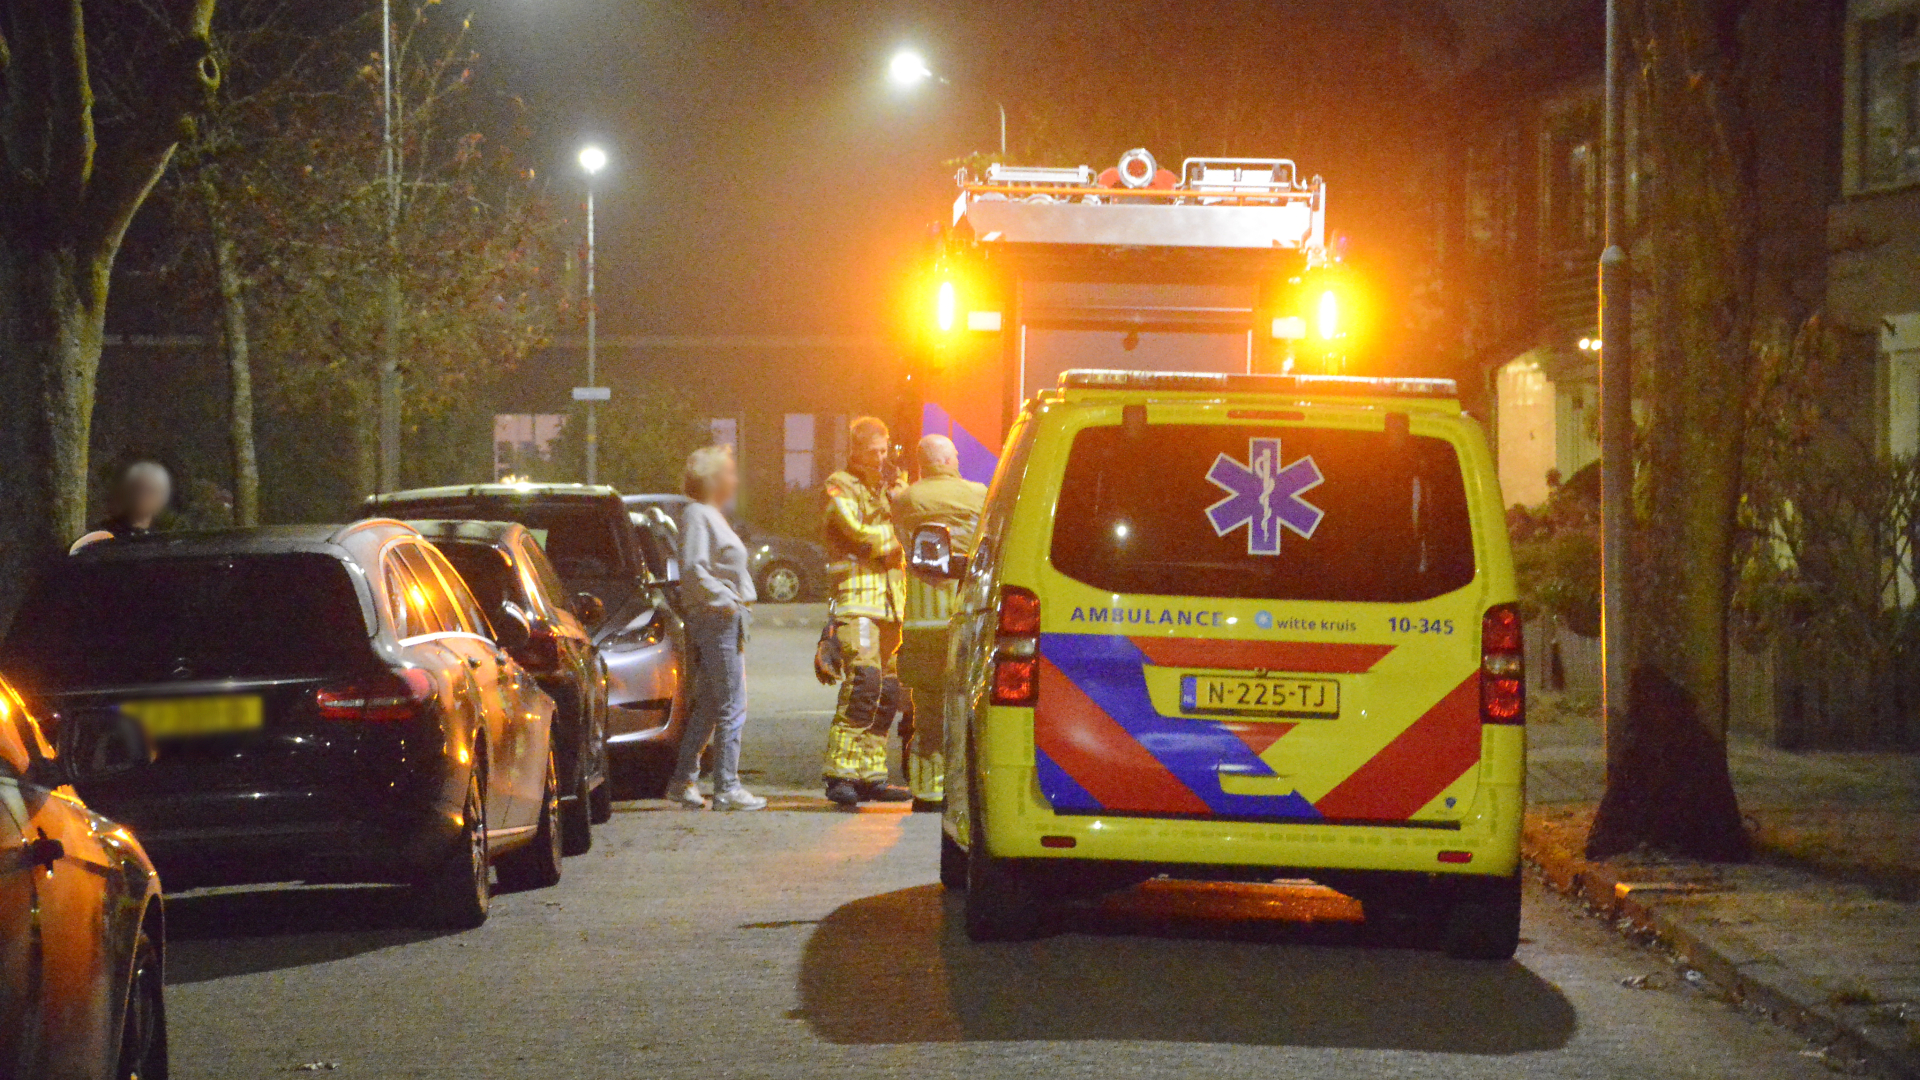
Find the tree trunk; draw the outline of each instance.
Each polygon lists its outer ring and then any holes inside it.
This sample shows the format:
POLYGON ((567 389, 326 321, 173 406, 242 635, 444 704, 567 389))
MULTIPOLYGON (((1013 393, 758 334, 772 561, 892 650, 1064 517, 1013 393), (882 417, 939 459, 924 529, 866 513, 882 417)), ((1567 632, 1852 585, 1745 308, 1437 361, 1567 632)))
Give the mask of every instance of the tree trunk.
POLYGON ((35 562, 63 551, 86 525, 90 425, 111 267, 128 224, 220 79, 208 37, 214 0, 189 0, 152 10, 151 31, 165 35, 159 58, 142 58, 137 69, 136 114, 108 126, 96 126, 89 64, 121 60, 88 42, 86 3, 0 0, 0 279, 0 471, 0 621, 11 614, 35 562))
POLYGON ((354 490, 356 498, 382 490, 379 485, 380 477, 379 430, 377 411, 377 388, 373 384, 378 378, 377 370, 368 377, 349 377, 344 380, 344 387, 351 401, 350 413, 354 455, 354 490))
POLYGON ((245 281, 237 263, 235 246, 224 219, 224 209, 211 181, 203 179, 200 185, 207 216, 212 257, 222 309, 222 344, 229 372, 230 396, 228 434, 232 465, 234 525, 248 529, 259 524, 259 479, 254 433, 250 343, 245 281))
POLYGON ((1706 860, 1739 860, 1750 852, 1727 761, 1729 624, 1753 341, 1754 232, 1750 142, 1746 136, 1737 30, 1717 0, 1644 0, 1641 51, 1647 103, 1641 133, 1653 165, 1647 227, 1653 259, 1646 440, 1645 516, 1636 550, 1635 654, 1625 715, 1613 719, 1606 790, 1587 841, 1588 856, 1602 858, 1641 847, 1706 860))
POLYGON ((95 379, 99 362, 110 259, 86 256, 70 245, 17 246, 4 252, 0 350, 5 350, 0 383, 14 415, 4 424, 4 502, 13 507, 0 546, 0 612, 9 611, 19 601, 32 560, 62 551, 86 529, 88 505, 88 448, 95 379))

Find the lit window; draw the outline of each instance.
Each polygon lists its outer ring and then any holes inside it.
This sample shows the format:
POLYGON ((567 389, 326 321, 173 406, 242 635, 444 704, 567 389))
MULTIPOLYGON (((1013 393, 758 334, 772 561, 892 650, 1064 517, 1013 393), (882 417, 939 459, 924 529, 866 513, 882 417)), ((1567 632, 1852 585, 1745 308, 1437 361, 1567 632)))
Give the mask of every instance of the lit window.
POLYGON ((1910 11, 1860 23, 1860 64, 1860 120, 1859 172, 1862 186, 1879 186, 1920 180, 1920 13, 1910 11))

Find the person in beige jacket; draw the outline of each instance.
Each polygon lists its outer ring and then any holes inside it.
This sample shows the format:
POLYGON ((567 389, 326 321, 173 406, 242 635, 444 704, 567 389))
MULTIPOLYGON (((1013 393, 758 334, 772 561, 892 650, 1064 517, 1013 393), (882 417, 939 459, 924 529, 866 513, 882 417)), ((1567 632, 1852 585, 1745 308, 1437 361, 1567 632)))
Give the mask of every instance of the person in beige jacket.
MULTIPOLYGON (((958 583, 948 580, 928 580, 914 573, 908 578, 902 644, 897 661, 900 681, 911 693, 914 727, 906 764, 915 811, 940 811, 944 803, 945 730, 944 683, 949 637, 949 624, 958 583)), ((892 517, 903 547, 910 547, 914 532, 929 524, 945 525, 952 536, 954 551, 971 552, 987 492, 986 485, 961 478, 956 445, 945 435, 931 434, 921 438, 917 448, 920 478, 892 497, 892 517)))

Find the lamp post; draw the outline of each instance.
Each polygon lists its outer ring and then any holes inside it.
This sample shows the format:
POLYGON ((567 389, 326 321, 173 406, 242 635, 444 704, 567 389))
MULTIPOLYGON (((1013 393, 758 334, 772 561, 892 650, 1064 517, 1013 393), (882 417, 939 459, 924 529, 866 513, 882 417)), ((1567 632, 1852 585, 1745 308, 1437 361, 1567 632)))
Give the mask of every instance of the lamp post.
MULTIPOLYGON (((897 86, 908 89, 930 79, 949 86, 953 85, 947 78, 933 72, 919 52, 909 49, 903 49, 895 54, 889 62, 889 78, 897 86)), ((996 98, 994 102, 999 113, 999 147, 1001 158, 1005 159, 1007 151, 1007 114, 1003 103, 996 98)))
POLYGON ((385 184, 387 189, 386 244, 388 261, 384 285, 384 330, 376 396, 376 418, 378 457, 377 484, 381 492, 397 490, 400 482, 401 384, 399 365, 399 336, 401 305, 398 271, 397 230, 399 202, 394 124, 394 75, 391 58, 393 44, 391 0, 382 0, 383 155, 385 184))
POLYGON ((1628 143, 1626 119, 1630 48, 1621 0, 1607 0, 1603 142, 1605 247, 1599 261, 1600 337, 1589 343, 1598 360, 1600 384, 1603 724, 1609 781, 1616 775, 1626 743, 1629 681, 1633 654, 1629 607, 1629 555, 1632 487, 1632 330, 1629 243, 1625 216, 1628 143))
MULTIPOLYGON (((587 176, 586 195, 586 255, 585 259, 587 327, 586 344, 586 388, 597 388, 597 311, 595 269, 595 215, 593 177, 606 165, 607 155, 599 146, 587 145, 578 152, 578 163, 587 176)), ((597 400, 590 395, 586 398, 585 479, 588 484, 597 484, 597 400)))

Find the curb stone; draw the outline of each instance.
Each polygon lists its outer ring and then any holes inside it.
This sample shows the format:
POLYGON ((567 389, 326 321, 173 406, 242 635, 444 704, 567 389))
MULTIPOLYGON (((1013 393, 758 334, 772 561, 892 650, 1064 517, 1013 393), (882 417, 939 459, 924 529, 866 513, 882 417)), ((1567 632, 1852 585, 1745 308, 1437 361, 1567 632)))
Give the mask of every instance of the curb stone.
POLYGON ((1760 1013, 1825 1048, 1817 1053, 1842 1071, 1850 1060, 1889 1080, 1920 1080, 1920 1050, 1892 1042, 1885 1033, 1837 1017, 1817 990, 1789 968, 1708 927, 1666 915, 1657 904, 1668 891, 1634 886, 1603 866, 1562 857, 1529 839, 1523 842, 1523 858, 1538 868, 1549 886, 1614 920, 1624 919, 1647 932, 1687 964, 1728 991, 1736 1004, 1760 1013))

